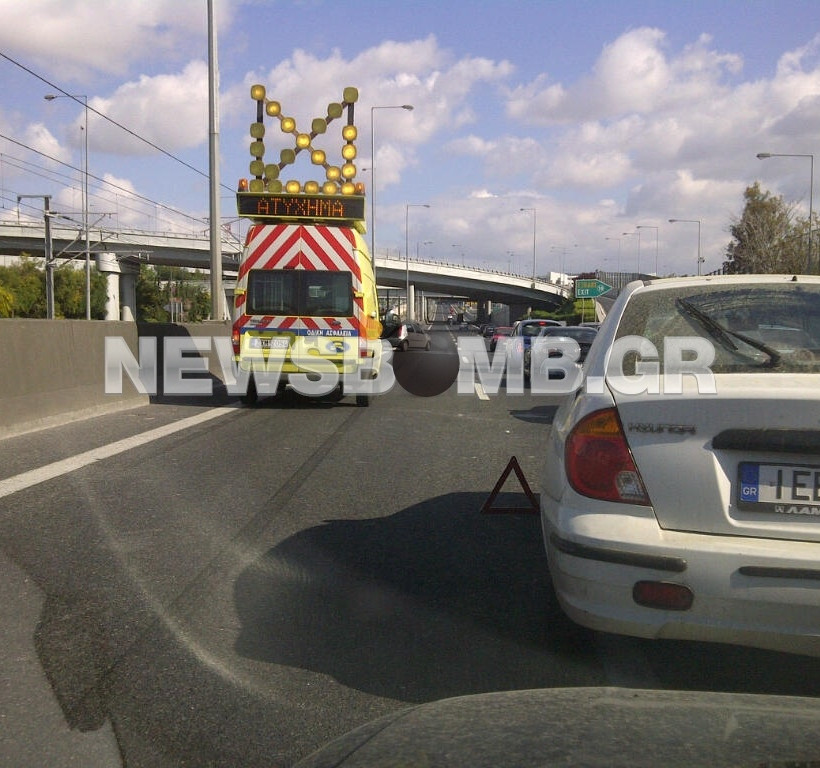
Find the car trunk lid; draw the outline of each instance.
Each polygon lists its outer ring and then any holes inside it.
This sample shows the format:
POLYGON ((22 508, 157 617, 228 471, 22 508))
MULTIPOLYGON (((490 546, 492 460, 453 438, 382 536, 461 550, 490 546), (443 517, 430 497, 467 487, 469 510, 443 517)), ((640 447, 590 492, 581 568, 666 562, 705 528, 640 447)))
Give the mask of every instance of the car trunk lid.
POLYGON ((661 527, 670 530, 794 540, 820 541, 820 410, 817 404, 820 376, 812 374, 715 374, 717 394, 700 394, 692 382, 680 394, 626 395, 613 391, 624 432, 661 527))

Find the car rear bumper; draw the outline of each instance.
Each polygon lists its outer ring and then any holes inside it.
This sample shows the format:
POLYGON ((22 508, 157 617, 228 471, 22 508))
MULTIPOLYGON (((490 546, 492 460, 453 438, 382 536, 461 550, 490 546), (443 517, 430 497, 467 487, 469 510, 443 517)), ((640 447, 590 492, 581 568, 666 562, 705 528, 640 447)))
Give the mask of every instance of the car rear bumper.
POLYGON ((614 514, 568 515, 560 529, 551 523, 554 518, 542 508, 542 524, 551 575, 558 600, 566 614, 575 622, 593 629, 641 637, 724 642, 803 654, 820 655, 820 543, 786 542, 754 538, 705 535, 661 530, 653 518, 614 514), (669 610, 638 605, 633 595, 636 583, 645 581, 684 585, 695 595, 689 610, 669 610))

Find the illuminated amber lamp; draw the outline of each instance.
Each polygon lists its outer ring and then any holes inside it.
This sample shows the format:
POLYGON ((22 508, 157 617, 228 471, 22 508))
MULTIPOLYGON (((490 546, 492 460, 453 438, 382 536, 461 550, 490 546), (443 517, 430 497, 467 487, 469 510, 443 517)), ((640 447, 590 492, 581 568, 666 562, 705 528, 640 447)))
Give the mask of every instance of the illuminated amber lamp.
POLYGON ((243 179, 239 181, 239 191, 281 193, 283 189, 289 194, 364 195, 364 185, 354 181, 357 171, 354 161, 357 156, 356 140, 358 131, 353 123, 353 105, 358 99, 358 89, 351 87, 344 88, 342 101, 328 104, 326 117, 312 119, 310 133, 299 131, 295 118, 283 115, 281 105, 278 101, 268 100, 264 86, 256 84, 250 88, 251 97, 257 104, 256 121, 250 124, 250 153, 252 157, 249 167, 251 180, 243 179), (343 116, 347 108, 349 121, 342 129, 343 145, 341 149, 342 163, 338 165, 331 165, 324 150, 312 147, 312 143, 316 137, 325 133, 330 122, 343 116), (280 150, 279 163, 265 164, 264 157, 266 148, 264 143, 265 127, 263 120, 265 115, 278 119, 281 132, 294 136, 294 147, 280 150), (309 151, 312 164, 324 167, 326 182, 311 180, 302 183, 292 179, 284 183, 278 178, 283 168, 294 163, 298 154, 303 151, 309 151))

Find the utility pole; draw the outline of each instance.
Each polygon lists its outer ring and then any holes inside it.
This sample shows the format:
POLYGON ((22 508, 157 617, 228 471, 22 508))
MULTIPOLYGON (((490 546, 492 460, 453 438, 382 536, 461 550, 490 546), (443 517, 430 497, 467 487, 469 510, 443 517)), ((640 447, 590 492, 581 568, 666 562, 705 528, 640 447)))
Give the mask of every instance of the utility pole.
POLYGON ((18 207, 21 199, 28 198, 36 198, 43 199, 44 203, 44 252, 45 262, 46 284, 47 319, 55 319, 54 282, 54 262, 50 222, 51 217, 50 208, 50 195, 36 195, 22 194, 17 196, 18 207))
POLYGON ((207 6, 208 14, 209 89, 209 198, 210 222, 211 311, 212 319, 220 321, 225 317, 225 304, 222 269, 221 211, 219 194, 220 188, 219 159, 219 117, 218 102, 219 74, 217 52, 217 35, 214 17, 214 0, 208 0, 207 6))

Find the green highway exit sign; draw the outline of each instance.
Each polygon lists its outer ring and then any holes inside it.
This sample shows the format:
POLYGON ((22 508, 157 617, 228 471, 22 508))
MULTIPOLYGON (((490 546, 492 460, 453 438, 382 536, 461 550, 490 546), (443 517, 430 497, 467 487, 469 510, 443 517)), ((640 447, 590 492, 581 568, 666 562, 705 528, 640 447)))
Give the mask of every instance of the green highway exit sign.
POLYGON ((611 286, 597 279, 580 279, 575 281, 575 298, 595 298, 611 290, 611 286))

